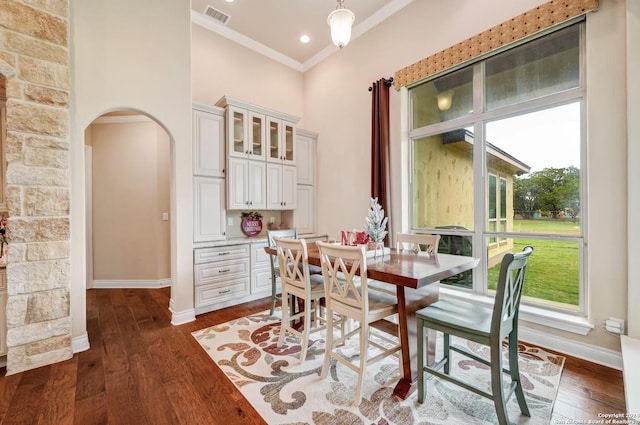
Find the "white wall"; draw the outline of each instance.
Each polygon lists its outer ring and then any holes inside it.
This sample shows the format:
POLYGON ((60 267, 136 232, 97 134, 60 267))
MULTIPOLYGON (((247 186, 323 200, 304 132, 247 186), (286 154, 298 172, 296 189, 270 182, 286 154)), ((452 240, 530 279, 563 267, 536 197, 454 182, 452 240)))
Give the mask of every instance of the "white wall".
POLYGON ((138 118, 130 121, 119 120, 90 125, 92 144, 93 187, 92 192, 93 279, 112 281, 163 281, 171 277, 170 262, 170 221, 164 221, 162 215, 170 210, 169 179, 170 165, 169 159, 170 143, 167 133, 152 120, 138 118))
MULTIPOLYGON (((370 95, 367 89, 372 82, 382 77, 390 77, 398 70, 545 2, 537 0, 518 1, 500 0, 483 1, 453 0, 446 2, 415 1, 379 26, 352 42, 344 49, 305 73, 305 119, 309 127, 319 132, 318 157, 318 230, 335 236, 342 228, 362 227, 368 205, 370 165, 370 95)), ((601 0, 600 10, 587 16, 587 57, 589 165, 589 250, 588 254, 589 318, 596 326, 611 316, 626 318, 627 292, 627 261, 624 248, 627 240, 625 89, 625 0, 601 0)), ((401 95, 392 89, 390 100, 392 157, 392 219, 395 231, 402 229, 401 177, 406 164, 401 160, 401 95)), ((585 337, 540 327, 527 322, 530 327, 571 339, 619 351, 619 338, 605 332, 599 327, 585 337)))
POLYGON ((147 114, 163 126, 171 138, 172 183, 171 240, 172 305, 175 316, 187 320, 193 316, 192 223, 190 38, 191 31, 189 2, 165 0, 95 0, 72 2, 71 36, 72 42, 72 107, 71 111, 72 189, 71 231, 72 235, 72 280, 71 305, 74 337, 86 336, 85 270, 86 266, 84 216, 84 170, 83 157, 84 129, 98 116, 114 110, 127 109, 147 114))
MULTIPOLYGON (((223 96, 227 95, 257 105, 296 116, 301 117, 303 112, 303 78, 301 73, 242 46, 196 24, 193 24, 192 57, 193 101, 213 105, 223 96)), ((298 125, 305 127, 302 120, 298 125)))
POLYGON ((640 269, 635 261, 640 260, 640 246, 637 240, 640 233, 640 166, 640 123, 637 118, 640 114, 640 50, 637 45, 640 40, 640 2, 629 0, 627 4, 627 94, 628 155, 627 163, 629 184, 627 189, 628 205, 627 215, 628 227, 628 295, 628 335, 635 338, 640 338, 640 311, 637 307, 637 301, 640 297, 640 269))

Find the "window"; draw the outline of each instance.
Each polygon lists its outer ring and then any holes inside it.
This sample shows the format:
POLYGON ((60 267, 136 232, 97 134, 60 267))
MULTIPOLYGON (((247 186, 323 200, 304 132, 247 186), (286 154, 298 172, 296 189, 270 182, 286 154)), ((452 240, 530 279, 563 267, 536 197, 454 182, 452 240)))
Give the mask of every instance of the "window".
POLYGON ((585 212, 581 210, 585 189, 584 118, 583 55, 584 23, 578 22, 428 81, 423 81, 409 88, 410 116, 410 220, 412 231, 436 233, 441 235, 440 253, 475 256, 484 259, 475 275, 469 272, 441 282, 461 290, 491 295, 495 287, 500 262, 505 253, 521 251, 524 246, 533 245, 535 250, 528 269, 523 302, 566 312, 585 313, 584 252, 585 212))

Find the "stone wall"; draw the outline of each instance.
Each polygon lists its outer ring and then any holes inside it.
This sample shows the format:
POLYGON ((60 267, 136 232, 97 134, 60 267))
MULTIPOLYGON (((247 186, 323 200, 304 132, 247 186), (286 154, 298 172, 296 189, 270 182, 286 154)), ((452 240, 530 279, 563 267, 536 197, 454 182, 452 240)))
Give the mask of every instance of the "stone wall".
POLYGON ((70 69, 69 48, 69 0, 0 0, 0 72, 6 79, 7 102, 6 107, 7 123, 6 146, 7 173, 5 177, 9 215, 10 243, 7 271, 8 291, 7 314, 7 374, 14 373, 71 358, 70 280, 69 127, 70 69))

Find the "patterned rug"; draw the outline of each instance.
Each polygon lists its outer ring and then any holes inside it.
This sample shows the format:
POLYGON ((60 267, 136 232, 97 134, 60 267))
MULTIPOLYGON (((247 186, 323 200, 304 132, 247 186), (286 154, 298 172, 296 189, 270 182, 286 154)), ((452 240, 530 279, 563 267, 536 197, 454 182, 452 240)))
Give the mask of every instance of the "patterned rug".
MULTIPOLYGON (((268 424, 400 424, 404 425, 417 424, 497 424, 493 402, 433 376, 427 382, 427 396, 424 404, 417 403, 417 391, 404 401, 399 400, 391 394, 399 376, 398 359, 390 357, 367 367, 362 403, 357 407, 352 406, 357 374, 335 361, 324 381, 319 377, 324 351, 324 334, 320 332, 311 335, 306 361, 299 363, 300 341, 290 336, 282 347, 277 347, 280 319, 265 312, 194 332, 193 336, 268 424)), ((565 358, 520 343, 520 368, 525 395, 531 414, 530 418, 521 415, 514 395, 510 400, 508 406, 510 420, 517 424, 549 424, 556 393, 565 358)), ((486 366, 452 352, 454 374, 460 373, 466 380, 489 389, 489 371, 486 366)), ((358 337, 354 337, 341 349, 346 355, 357 356, 358 337)), ((483 346, 458 340, 469 349, 488 357, 488 350, 483 346)))

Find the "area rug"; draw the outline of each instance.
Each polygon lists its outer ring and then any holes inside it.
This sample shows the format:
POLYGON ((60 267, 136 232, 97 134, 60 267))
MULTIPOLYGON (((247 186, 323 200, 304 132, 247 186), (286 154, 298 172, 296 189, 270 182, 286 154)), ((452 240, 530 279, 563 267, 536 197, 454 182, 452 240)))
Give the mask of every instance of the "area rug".
MULTIPOLYGON (((276 347, 280 326, 278 317, 264 312, 194 332, 193 336, 268 424, 375 424, 379 425, 390 424, 435 424, 460 425, 497 423, 497 418, 491 401, 438 378, 430 377, 427 382, 427 394, 424 404, 417 402, 417 391, 405 400, 399 400, 391 394, 399 377, 398 360, 393 356, 368 366, 364 385, 362 403, 357 407, 352 406, 357 376, 355 372, 334 361, 326 379, 320 379, 320 373, 324 352, 324 333, 312 334, 305 362, 299 362, 300 348, 299 339, 290 337, 282 347, 276 347)), ((531 417, 521 415, 514 395, 508 403, 509 417, 512 423, 536 425, 549 424, 564 361, 563 357, 554 355, 538 348, 520 344, 519 349, 520 368, 524 390, 531 417)), ((452 371, 473 383, 489 390, 490 373, 486 366, 453 352, 452 371)), ((358 337, 353 337, 341 349, 345 355, 357 357, 358 337)), ((484 346, 457 340, 469 349, 486 357, 490 354, 484 346)))

